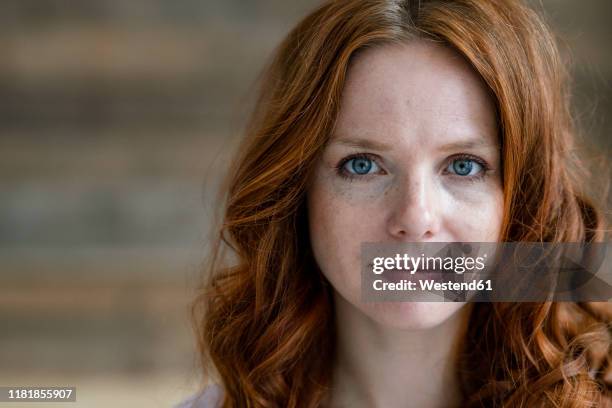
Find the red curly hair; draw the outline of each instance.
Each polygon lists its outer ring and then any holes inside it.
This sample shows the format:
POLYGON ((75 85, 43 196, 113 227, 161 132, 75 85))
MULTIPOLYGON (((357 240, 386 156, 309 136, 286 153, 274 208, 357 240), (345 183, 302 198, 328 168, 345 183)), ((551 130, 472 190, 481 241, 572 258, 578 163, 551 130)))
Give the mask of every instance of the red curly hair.
MULTIPOLYGON (((486 83, 496 104, 503 161, 504 213, 501 241, 592 242, 605 240, 602 215, 583 193, 575 172, 580 166, 573 153, 573 127, 569 107, 567 76, 551 33, 536 13, 517 0, 404 1, 394 0, 342 0, 325 3, 299 23, 280 45, 263 79, 261 93, 238 158, 228 180, 225 210, 212 250, 207 277, 193 305, 193 315, 204 368, 213 371, 224 390, 223 407, 321 407, 329 392, 335 343, 332 290, 315 263, 310 247, 305 202, 307 179, 334 126, 347 71, 355 53, 364 48, 422 38, 443 43, 462 54, 486 83)), ((601 407, 608 401, 612 379, 611 330, 612 311, 609 303, 543 303, 474 303, 456 363, 466 407, 601 407)))

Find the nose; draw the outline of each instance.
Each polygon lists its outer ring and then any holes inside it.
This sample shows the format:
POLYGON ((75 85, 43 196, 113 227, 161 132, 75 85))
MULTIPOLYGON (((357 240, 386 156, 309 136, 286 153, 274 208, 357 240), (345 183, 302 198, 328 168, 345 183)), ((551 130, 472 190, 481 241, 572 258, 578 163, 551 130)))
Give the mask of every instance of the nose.
POLYGON ((433 180, 428 179, 426 171, 422 171, 417 174, 413 174, 397 185, 390 204, 391 208, 387 223, 388 232, 394 239, 409 242, 417 242, 435 239, 439 235, 441 219, 438 206, 439 202, 436 198, 433 180))

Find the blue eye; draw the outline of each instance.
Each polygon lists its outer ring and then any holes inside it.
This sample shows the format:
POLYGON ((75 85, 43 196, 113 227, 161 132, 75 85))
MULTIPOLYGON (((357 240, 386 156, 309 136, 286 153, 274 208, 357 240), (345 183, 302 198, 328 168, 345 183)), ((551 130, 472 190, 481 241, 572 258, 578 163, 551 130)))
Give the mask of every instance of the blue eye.
POLYGON ((356 157, 350 159, 346 161, 343 167, 346 170, 351 174, 362 175, 369 174, 371 171, 376 172, 380 170, 377 164, 372 160, 366 157, 356 157))
POLYGON ((450 173, 455 174, 461 176, 471 176, 476 175, 483 171, 483 165, 472 159, 464 158, 452 160, 447 169, 450 173))

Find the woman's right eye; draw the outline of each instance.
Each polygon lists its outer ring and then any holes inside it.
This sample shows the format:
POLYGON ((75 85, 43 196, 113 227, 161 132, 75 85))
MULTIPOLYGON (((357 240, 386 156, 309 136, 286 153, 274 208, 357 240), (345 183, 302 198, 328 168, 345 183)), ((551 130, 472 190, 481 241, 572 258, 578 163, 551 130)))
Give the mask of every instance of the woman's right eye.
POLYGON ((362 176, 379 173, 381 172, 381 168, 376 162, 376 161, 369 157, 364 155, 360 155, 347 158, 342 161, 339 167, 339 172, 342 176, 347 177, 355 177, 362 176))

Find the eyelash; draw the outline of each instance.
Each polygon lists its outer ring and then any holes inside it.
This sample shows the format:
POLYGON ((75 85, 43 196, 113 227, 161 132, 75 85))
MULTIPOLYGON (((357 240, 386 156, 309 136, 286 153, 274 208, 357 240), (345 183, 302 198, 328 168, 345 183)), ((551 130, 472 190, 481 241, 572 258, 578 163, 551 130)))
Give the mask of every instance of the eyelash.
MULTIPOLYGON (((447 159, 445 170, 445 174, 458 177, 464 181, 475 182, 483 179, 488 174, 491 169, 487 162, 480 157, 469 154, 462 153, 451 156, 447 159), (470 176, 461 176, 446 172, 446 167, 455 160, 471 160, 477 163, 482 167, 482 171, 476 175, 470 176)), ((376 174, 355 175, 346 171, 344 167, 350 160, 357 159, 365 159, 373 161, 382 169, 382 167, 378 162, 377 157, 371 154, 365 153, 356 153, 348 156, 342 159, 335 167, 336 173, 341 177, 349 181, 353 181, 357 179, 363 179, 376 174)))
POLYGON ((349 181, 360 179, 369 178, 375 174, 359 175, 355 175, 348 172, 343 168, 350 160, 357 159, 365 159, 373 161, 380 167, 381 167, 377 160, 375 156, 370 154, 364 153, 356 153, 348 156, 342 159, 335 168, 338 175, 343 178, 349 181))
POLYGON ((465 181, 475 182, 483 179, 488 175, 491 168, 487 162, 483 159, 477 156, 471 155, 472 154, 461 153, 452 156, 448 158, 447 162, 447 166, 455 160, 471 160, 477 163, 482 167, 482 171, 475 175, 471 176, 461 176, 451 173, 447 173, 453 176, 458 177, 465 181))

